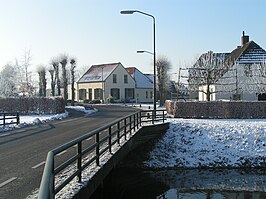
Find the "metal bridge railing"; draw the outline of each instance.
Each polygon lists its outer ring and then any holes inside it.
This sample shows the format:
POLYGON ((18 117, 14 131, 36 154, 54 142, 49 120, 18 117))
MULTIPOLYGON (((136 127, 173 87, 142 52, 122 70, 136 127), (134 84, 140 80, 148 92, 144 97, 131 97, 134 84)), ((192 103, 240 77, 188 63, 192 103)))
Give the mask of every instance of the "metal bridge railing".
POLYGON ((3 112, 5 113, 0 113, 0 126, 5 126, 11 124, 18 124, 20 123, 20 119, 19 114, 18 112, 14 113, 13 113, 3 112), (12 120, 15 119, 14 121, 12 120))
MULTIPOLYGON (((56 194, 62 189, 71 181, 76 177, 80 183, 82 179, 82 171, 91 165, 96 163, 97 167, 101 165, 100 159, 105 152, 112 153, 112 146, 116 144, 120 144, 121 139, 127 140, 133 133, 141 127, 142 123, 152 122, 154 125, 154 120, 152 121, 153 116, 151 115, 153 111, 149 110, 150 111, 139 111, 117 120, 111 123, 90 132, 82 136, 63 145, 48 152, 45 166, 41 182, 38 198, 41 199, 54 199, 56 194), (68 159, 61 163, 56 164, 56 156, 66 150, 74 146, 77 148, 75 154, 68 159), (71 172, 70 176, 66 177, 61 184, 55 184, 55 177, 61 172, 69 166, 74 164, 76 165, 75 170, 71 172), (90 154, 90 159, 85 160, 87 161, 82 163, 82 159, 90 154), (88 143, 92 138, 92 142, 88 143)), ((165 121, 165 110, 159 110, 157 112, 162 112, 162 114, 156 114, 159 118, 155 119, 158 121, 165 121)))

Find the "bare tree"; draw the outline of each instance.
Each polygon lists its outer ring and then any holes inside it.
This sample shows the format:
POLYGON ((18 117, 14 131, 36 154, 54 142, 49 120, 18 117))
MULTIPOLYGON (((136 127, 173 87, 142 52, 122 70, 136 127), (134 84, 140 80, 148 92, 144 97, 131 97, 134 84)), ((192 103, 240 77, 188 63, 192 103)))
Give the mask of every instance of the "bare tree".
POLYGON ((169 86, 169 74, 168 74, 171 67, 171 64, 167 57, 161 56, 156 60, 157 78, 158 93, 160 101, 160 106, 162 106, 167 97, 167 94, 169 86))
POLYGON ((54 81, 57 87, 57 95, 60 96, 61 94, 61 89, 60 91, 61 85, 59 75, 59 63, 58 58, 53 58, 51 62, 52 65, 54 69, 55 74, 55 78, 54 81))
POLYGON ((31 91, 32 86, 30 82, 30 73, 29 69, 31 60, 32 60, 31 51, 26 49, 25 48, 23 56, 21 58, 20 64, 22 68, 22 70, 25 76, 23 79, 24 79, 26 86, 26 91, 24 91, 28 93, 28 95, 32 95, 32 91, 31 91))
POLYGON ((62 73, 63 87, 64 90, 63 97, 67 103, 67 97, 68 93, 67 88, 67 77, 66 66, 68 62, 68 56, 65 54, 64 54, 60 56, 59 61, 61 65, 62 69, 62 73))
POLYGON ((0 73, 0 97, 13 97, 18 96, 17 85, 18 78, 17 77, 18 71, 16 67, 16 66, 11 63, 5 65, 0 73))
POLYGON ((37 71, 39 75, 39 96, 42 97, 46 97, 46 83, 47 85, 46 78, 46 70, 44 66, 43 65, 39 65, 37 68, 37 71))
POLYGON ((213 90, 211 89, 211 85, 215 85, 218 80, 228 71, 231 63, 233 63, 227 60, 226 59, 226 54, 222 53, 214 53, 210 51, 206 53, 201 55, 201 56, 193 67, 188 69, 189 77, 188 81, 189 83, 189 89, 194 91, 196 90, 205 94, 206 94, 207 101, 210 101, 211 97, 210 99, 211 94, 218 92, 217 90, 213 90))
POLYGON ((76 64, 76 60, 75 58, 71 58, 70 61, 71 66, 70 70, 71 74, 71 97, 72 95, 71 99, 71 103, 72 107, 74 105, 75 93, 74 82, 75 84, 75 72, 76 64))

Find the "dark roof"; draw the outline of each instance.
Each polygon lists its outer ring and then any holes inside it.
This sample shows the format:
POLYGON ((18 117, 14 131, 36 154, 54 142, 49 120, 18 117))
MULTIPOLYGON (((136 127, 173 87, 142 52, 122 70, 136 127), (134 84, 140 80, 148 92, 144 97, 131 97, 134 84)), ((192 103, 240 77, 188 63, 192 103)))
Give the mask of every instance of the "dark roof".
POLYGON ((253 41, 249 41, 251 42, 248 42, 244 45, 242 47, 238 47, 231 52, 226 61, 233 65, 235 63, 246 64, 250 64, 259 63, 264 61, 266 57, 266 53, 264 49, 261 48, 258 44, 253 41), (244 58, 243 56, 244 54, 248 54, 249 56, 245 58, 245 60, 243 60, 244 58))

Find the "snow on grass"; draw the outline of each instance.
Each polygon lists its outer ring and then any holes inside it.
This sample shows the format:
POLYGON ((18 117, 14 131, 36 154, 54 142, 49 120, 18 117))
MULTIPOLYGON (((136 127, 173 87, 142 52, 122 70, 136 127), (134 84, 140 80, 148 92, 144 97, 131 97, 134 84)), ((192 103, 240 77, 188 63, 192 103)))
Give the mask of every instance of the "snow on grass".
POLYGON ((265 166, 266 164, 266 119, 257 120, 253 119, 239 120, 231 119, 233 120, 195 119, 171 119, 169 129, 161 140, 156 145, 150 154, 150 159, 143 163, 149 167, 161 168, 170 167, 186 167, 190 168, 203 167, 241 167, 246 166, 250 167, 265 166))
MULTIPOLYGON (((7 125, 4 127, 5 126, 0 126, 0 133, 3 132, 13 130, 15 129, 33 125, 37 125, 43 123, 54 120, 60 120, 65 118, 68 117, 68 112, 66 111, 65 113, 57 114, 48 114, 30 115, 20 115, 20 124, 16 125, 16 124, 7 125)), ((86 109, 82 106, 66 106, 66 108, 70 109, 74 109, 74 110, 83 112, 86 114, 90 114, 95 112, 97 110, 93 109, 86 109)), ((6 122, 10 122, 12 121, 8 121, 6 122)))
POLYGON ((65 118, 69 115, 68 114, 66 111, 65 113, 59 114, 52 114, 28 115, 20 115, 20 124, 12 124, 0 127, 0 133, 3 132, 13 130, 19 128, 28 127, 26 126, 36 125, 47 122, 53 120, 57 120, 65 118))

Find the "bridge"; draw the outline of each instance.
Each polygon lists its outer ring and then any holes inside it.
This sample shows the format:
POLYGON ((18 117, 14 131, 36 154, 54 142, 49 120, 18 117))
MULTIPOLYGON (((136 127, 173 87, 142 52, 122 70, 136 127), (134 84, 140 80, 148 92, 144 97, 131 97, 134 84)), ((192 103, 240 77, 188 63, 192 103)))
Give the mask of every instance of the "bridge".
MULTIPOLYGON (((68 189, 71 197, 77 197, 74 195, 79 195, 79 197, 84 194, 88 197, 92 194, 112 169, 134 146, 132 143, 134 139, 144 140, 140 138, 137 138, 139 134, 145 135, 147 131, 153 132, 160 131, 159 123, 164 123, 165 119, 165 110, 157 110, 156 113, 152 110, 139 110, 137 111, 94 130, 48 152, 39 192, 38 198, 43 199, 64 198, 64 194, 68 189), (67 159, 58 158, 59 155, 66 152, 67 150, 69 154, 67 159), (78 192, 72 191, 78 189, 78 192)), ((165 132, 165 127, 160 129, 165 132)))

